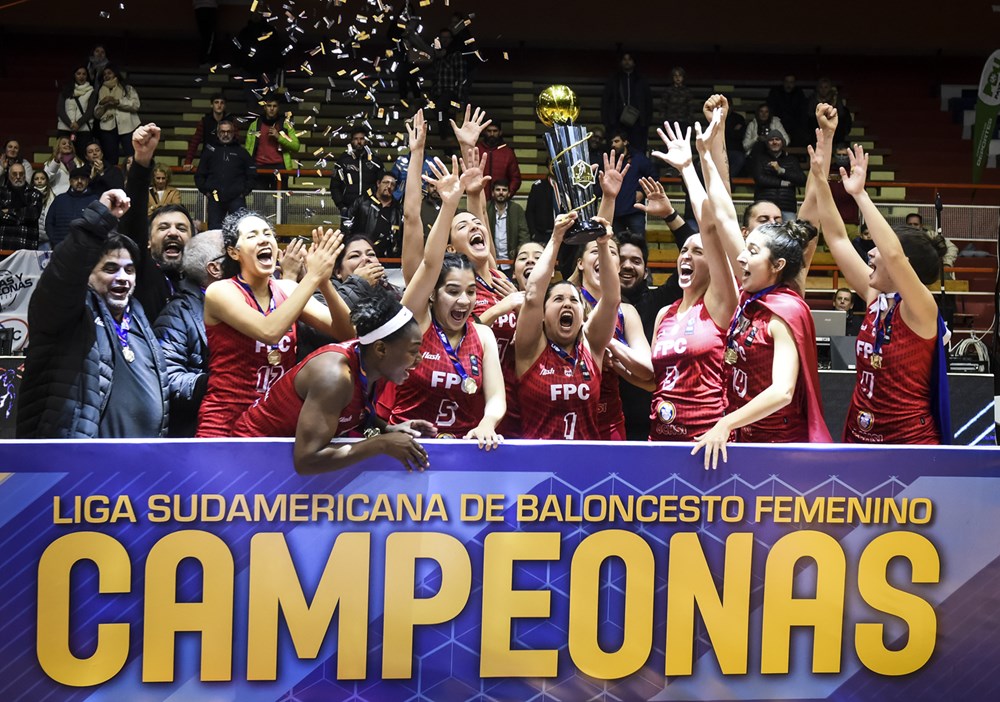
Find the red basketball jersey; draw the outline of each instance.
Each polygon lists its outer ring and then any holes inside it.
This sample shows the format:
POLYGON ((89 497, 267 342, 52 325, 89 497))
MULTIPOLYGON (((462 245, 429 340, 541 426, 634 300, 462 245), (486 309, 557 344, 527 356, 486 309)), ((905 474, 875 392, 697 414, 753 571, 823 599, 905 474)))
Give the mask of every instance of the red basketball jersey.
POLYGON ((483 385, 483 346, 471 319, 466 324, 465 336, 456 351, 465 373, 476 382, 476 391, 471 395, 463 391, 462 380, 445 350, 433 324, 429 326, 421 341, 423 359, 404 384, 396 386, 394 403, 388 422, 394 424, 416 419, 429 421, 437 427, 440 436, 445 435, 461 438, 481 422, 485 411, 485 397, 483 385))
MULTIPOLYGON (((198 437, 231 437, 235 420, 296 364, 297 335, 294 323, 275 347, 280 353, 280 362, 274 366, 267 359, 272 347, 243 334, 224 323, 206 326, 209 351, 209 370, 207 390, 199 411, 198 437)), ((240 291, 246 304, 254 309, 260 309, 250 293, 234 279, 218 283, 235 285, 240 291)), ((275 309, 285 301, 286 295, 272 279, 269 283, 275 309)))
MULTIPOLYGON (((476 277, 476 301, 473 310, 473 314, 477 317, 481 315, 487 310, 501 300, 503 297, 492 285, 492 277, 494 270, 490 269, 491 276, 489 280, 485 280, 477 274, 476 277)), ((499 275, 501 275, 499 271, 495 271, 499 275)))
POLYGON ((900 302, 892 318, 890 339, 880 349, 882 360, 881 369, 874 369, 871 361, 875 340, 875 323, 879 312, 875 305, 867 312, 856 341, 856 382, 842 440, 852 443, 940 444, 940 435, 931 411, 931 370, 938 339, 924 339, 913 332, 904 322, 899 307, 906 303, 900 302))
POLYGON ((517 399, 517 381, 513 340, 516 328, 517 310, 513 310, 496 318, 491 326, 497 341, 497 346, 505 384, 506 404, 506 414, 497 428, 498 432, 506 438, 521 438, 521 431, 520 410, 517 399))
POLYGON ((243 414, 236 421, 233 435, 240 437, 295 437, 297 423, 303 403, 295 388, 295 380, 300 370, 313 359, 323 354, 330 353, 340 354, 345 358, 354 387, 352 398, 348 404, 341 412, 336 436, 342 436, 361 426, 366 418, 364 392, 358 380, 360 376, 358 352, 359 346, 356 340, 341 344, 329 344, 321 347, 310 354, 281 378, 243 414))
POLYGON ((597 409, 602 375, 585 344, 578 344, 578 358, 575 364, 559 356, 547 342, 545 348, 533 365, 519 378, 518 395, 522 419, 522 438, 535 439, 597 440, 601 439, 597 418, 597 409))
POLYGON ((723 377, 723 356, 727 331, 715 324, 701 298, 682 317, 677 315, 681 300, 674 302, 664 315, 654 335, 652 350, 652 359, 656 389, 652 397, 649 440, 654 441, 691 441, 710 429, 723 415, 725 407, 725 389, 723 377))

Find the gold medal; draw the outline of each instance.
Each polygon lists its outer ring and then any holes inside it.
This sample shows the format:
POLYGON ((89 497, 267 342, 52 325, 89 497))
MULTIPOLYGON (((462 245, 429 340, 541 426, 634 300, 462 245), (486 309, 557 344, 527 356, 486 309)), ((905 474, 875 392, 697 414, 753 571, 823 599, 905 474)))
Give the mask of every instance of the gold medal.
POLYGON ((876 370, 880 370, 883 366, 883 358, 881 354, 875 353, 870 356, 870 361, 872 368, 876 370))
POLYGON ((132 363, 135 359, 135 354, 129 346, 124 347, 122 352, 124 358, 128 363, 132 363))
POLYGON ((477 389, 477 384, 475 380, 470 377, 466 377, 462 384, 462 390, 467 394, 471 395, 476 393, 477 389))
POLYGON ((724 359, 725 363, 731 365, 735 365, 738 359, 738 354, 734 348, 727 348, 724 354, 724 359))
POLYGON ((276 348, 273 348, 268 351, 267 358, 269 364, 273 366, 278 366, 281 362, 281 354, 280 350, 276 348))

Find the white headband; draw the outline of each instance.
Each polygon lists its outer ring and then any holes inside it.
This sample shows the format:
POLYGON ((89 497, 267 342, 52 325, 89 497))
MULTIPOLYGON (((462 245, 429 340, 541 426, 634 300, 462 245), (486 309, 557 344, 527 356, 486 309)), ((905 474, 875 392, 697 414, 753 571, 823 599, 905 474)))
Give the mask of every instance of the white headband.
POLYGON ((392 318, 380 326, 368 333, 359 337, 360 344, 365 345, 371 344, 390 335, 401 328, 413 318, 411 311, 403 306, 398 313, 392 318))

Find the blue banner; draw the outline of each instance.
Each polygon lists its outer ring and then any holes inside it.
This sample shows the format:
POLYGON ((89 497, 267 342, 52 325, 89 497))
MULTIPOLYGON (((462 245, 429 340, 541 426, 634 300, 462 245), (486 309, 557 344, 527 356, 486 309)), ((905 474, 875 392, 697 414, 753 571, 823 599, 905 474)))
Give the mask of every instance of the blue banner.
POLYGON ((523 700, 1000 699, 1000 679, 993 672, 1000 655, 1000 452, 983 448, 796 446, 731 446, 725 469, 707 473, 684 445, 510 442, 490 453, 457 441, 428 441, 432 469, 412 475, 388 458, 321 476, 298 476, 292 468, 290 441, 1 442, 0 454, 0 700, 114 701, 523 700))

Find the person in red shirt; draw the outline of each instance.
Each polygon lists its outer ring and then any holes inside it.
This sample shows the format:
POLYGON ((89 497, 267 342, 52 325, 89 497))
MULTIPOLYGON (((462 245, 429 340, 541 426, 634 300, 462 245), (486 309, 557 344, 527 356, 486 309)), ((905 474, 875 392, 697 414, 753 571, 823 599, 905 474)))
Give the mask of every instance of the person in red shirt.
POLYGON ((389 426, 379 420, 374 411, 377 389, 382 380, 402 384, 421 363, 421 335, 411 313, 399 304, 389 290, 375 289, 353 310, 351 319, 361 337, 343 344, 328 344, 315 351, 284 376, 235 423, 234 435, 242 437, 295 436, 293 459, 296 471, 304 475, 340 469, 376 455, 387 455, 399 461, 409 470, 423 470, 429 466, 427 452, 414 438, 420 436, 434 436, 434 426, 421 420, 389 426), (365 432, 365 441, 331 445, 333 438, 352 435, 358 431, 365 432))
MULTIPOLYGON (((441 436, 475 439, 481 448, 495 448, 502 438, 495 430, 506 411, 505 392, 496 339, 490 328, 471 320, 478 290, 472 263, 462 254, 445 254, 450 225, 466 184, 482 177, 478 163, 463 162, 463 176, 458 175, 458 161, 453 157, 451 174, 438 158, 430 165, 434 177, 423 176, 435 185, 442 198, 442 206, 428 239, 422 260, 404 292, 403 305, 411 309, 423 335, 423 363, 407 382, 396 387, 389 424, 420 418, 433 422, 441 436)), ((475 151, 466 154, 474 160, 475 151)))
POLYGON ((620 285, 610 246, 612 230, 608 220, 597 219, 606 229, 606 234, 597 240, 598 262, 604 273, 600 278, 601 299, 587 317, 580 291, 569 281, 551 282, 557 254, 566 233, 576 219, 576 212, 557 217, 551 239, 528 279, 524 302, 520 309, 514 342, 523 438, 599 440, 598 406, 602 366, 606 350, 613 337, 620 300, 620 285))
POLYGON ((329 280, 336 259, 343 247, 341 232, 313 230, 314 241, 306 258, 307 271, 301 283, 273 277, 279 250, 271 225, 256 213, 244 210, 228 216, 222 225, 229 271, 238 265, 236 276, 210 284, 205 294, 204 317, 209 350, 209 371, 207 391, 199 411, 198 437, 229 437, 235 419, 296 363, 297 343, 294 321, 299 319, 335 339, 349 339, 355 335, 349 318, 350 312, 329 280), (312 294, 319 289, 328 305, 313 299, 312 294))
MULTIPOLYGON (((502 181, 508 181, 510 198, 514 197, 518 192, 522 179, 516 155, 514 149, 504 142, 501 126, 491 120, 485 123, 480 141, 476 145, 481 156, 486 155, 486 164, 484 172, 493 182, 502 181)), ((470 119, 471 106, 466 106, 466 122, 470 119)), ((487 198, 492 199, 492 188, 487 191, 487 198)))
POLYGON ((946 366, 942 337, 947 333, 928 285, 938 278, 946 245, 940 236, 930 240, 923 231, 910 227, 891 228, 865 191, 868 157, 859 145, 849 154, 850 170, 839 168, 844 190, 856 200, 875 244, 865 260, 850 242, 827 181, 812 174, 827 173, 832 145, 838 122, 837 109, 822 103, 817 106, 817 145, 811 152, 810 178, 816 181, 822 225, 833 257, 849 284, 866 302, 867 309, 856 340, 856 381, 842 439, 849 443, 935 444, 951 443, 946 366))

